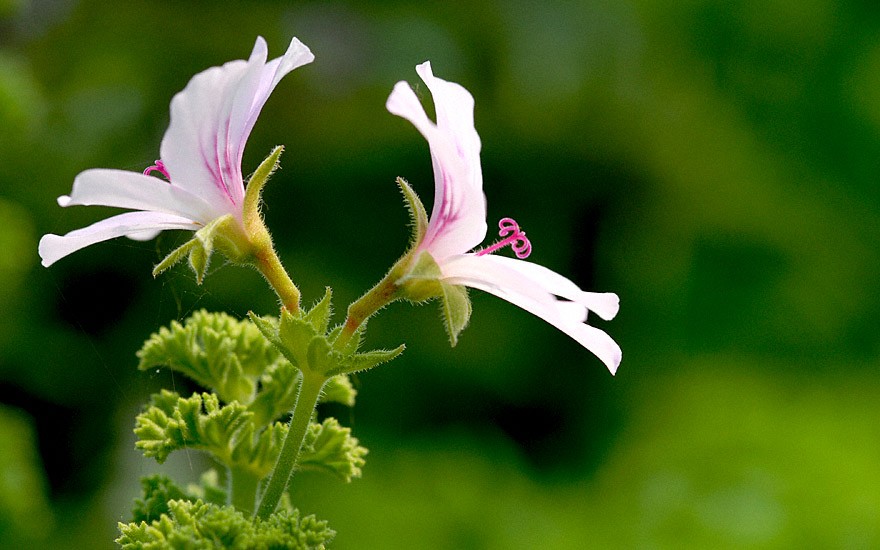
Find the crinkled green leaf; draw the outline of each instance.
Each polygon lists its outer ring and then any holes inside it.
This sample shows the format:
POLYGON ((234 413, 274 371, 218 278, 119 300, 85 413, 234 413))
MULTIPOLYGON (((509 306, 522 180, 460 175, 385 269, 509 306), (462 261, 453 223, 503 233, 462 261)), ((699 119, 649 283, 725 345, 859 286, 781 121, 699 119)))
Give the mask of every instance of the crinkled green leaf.
POLYGON ((283 360, 275 347, 263 337, 259 328, 249 320, 238 320, 224 313, 209 313, 200 309, 181 324, 175 321, 152 335, 137 354, 140 360, 139 369, 146 370, 156 367, 168 367, 191 378, 200 384, 215 391, 224 402, 238 401, 247 405, 254 399, 258 379, 269 367, 283 360))
MULTIPOLYGON (((180 449, 200 450, 210 453, 218 462, 232 468, 246 472, 258 479, 266 477, 274 467, 288 430, 288 424, 275 422, 266 427, 254 425, 254 414, 239 403, 233 403, 221 406, 216 396, 209 394, 195 394, 188 398, 182 398, 175 393, 165 390, 153 396, 150 406, 136 418, 135 434, 139 437, 136 446, 147 457, 152 457, 162 464, 170 453, 180 449)), ((328 419, 323 425, 313 424, 310 428, 311 439, 307 438, 301 457, 314 469, 329 471, 346 480, 357 476, 367 450, 358 446, 348 428, 339 427, 335 419, 328 419), (323 429, 329 430, 321 436, 323 429)), ((345 393, 344 383, 339 382, 334 391, 341 396, 345 393)), ((200 497, 213 501, 207 493, 200 493, 200 497)))
POLYGON ((232 449, 228 464, 242 470, 247 471, 256 477, 261 479, 269 474, 275 466, 281 448, 288 431, 288 424, 277 422, 260 431, 258 436, 254 437, 255 431, 253 424, 248 424, 237 436, 237 440, 232 449))
POLYGON ((221 407, 217 398, 212 394, 195 394, 187 399, 164 389, 160 394, 154 395, 151 406, 137 417, 135 432, 139 439, 135 445, 148 457, 153 457, 162 464, 171 452, 184 448, 206 451, 222 464, 247 470, 261 477, 270 471, 278 452, 283 436, 279 431, 286 433, 286 428, 281 425, 262 431, 255 438, 255 427, 252 421, 253 414, 237 401, 221 407))
POLYGON ((452 346, 457 344, 458 335, 465 328, 469 321, 472 310, 471 302, 465 286, 441 283, 442 293, 442 308, 445 327, 452 346))
POLYGON ((118 525, 121 535, 116 541, 125 550, 205 549, 262 550, 276 549, 311 550, 323 549, 335 534, 324 521, 320 521, 311 516, 301 519, 298 511, 282 509, 264 521, 247 517, 231 506, 221 506, 200 501, 173 500, 168 502, 168 513, 150 522, 135 522, 118 525))
POLYGON ((154 395, 148 408, 137 416, 135 432, 139 439, 135 446, 142 450, 145 456, 154 458, 162 464, 170 453, 181 448, 188 448, 208 451, 218 460, 227 465, 233 465, 232 455, 236 445, 241 444, 240 438, 249 431, 252 435, 251 413, 242 405, 236 402, 221 407, 216 395, 205 393, 195 394, 188 398, 182 398, 174 392, 164 390, 159 394, 154 395))
POLYGON ((254 401, 248 406, 248 410, 254 413, 253 422, 257 427, 265 426, 292 410, 296 402, 299 386, 301 382, 301 373, 292 364, 285 360, 276 363, 269 367, 260 379, 260 388, 254 401))
POLYGON ((339 375, 331 378, 324 386, 320 402, 336 402, 350 407, 354 407, 357 391, 353 386, 350 379, 347 375, 339 375))
POLYGON ((341 426, 335 418, 327 418, 322 424, 312 423, 306 436, 298 463, 299 469, 322 471, 334 475, 347 482, 361 476, 361 469, 365 463, 364 456, 368 453, 367 449, 359 445, 358 439, 352 436, 350 428, 341 426))
POLYGON ((143 499, 136 499, 132 512, 133 516, 133 522, 137 523, 144 522, 151 522, 159 519, 161 515, 169 513, 168 504, 170 500, 187 498, 185 493, 166 476, 158 474, 142 478, 141 483, 144 495, 143 499))

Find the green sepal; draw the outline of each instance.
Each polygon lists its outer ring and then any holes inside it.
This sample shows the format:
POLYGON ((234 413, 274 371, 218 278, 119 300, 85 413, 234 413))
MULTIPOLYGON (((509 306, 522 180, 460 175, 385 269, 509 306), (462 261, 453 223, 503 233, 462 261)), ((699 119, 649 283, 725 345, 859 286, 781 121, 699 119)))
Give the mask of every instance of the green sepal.
POLYGON ((246 405, 254 400, 258 382, 261 376, 276 364, 285 361, 276 348, 264 338, 259 327, 247 320, 238 320, 225 313, 210 313, 201 309, 181 323, 175 321, 152 335, 138 352, 139 370, 148 370, 158 367, 166 367, 190 377, 204 387, 214 390, 224 402, 238 401, 246 405))
POLYGON ((450 344, 454 347, 457 343, 458 337, 461 331, 465 328, 469 321, 472 310, 472 306, 466 287, 461 285, 454 285, 441 282, 440 285, 442 289, 442 308, 445 328, 450 340, 450 344))
POLYGON ((221 251, 233 261, 240 262, 250 251, 247 241, 232 214, 227 214, 213 220, 193 234, 193 238, 173 251, 155 266, 152 273, 155 277, 188 256, 188 262, 196 277, 197 283, 201 284, 207 272, 216 243, 221 251))
POLYGON ((245 227, 251 232, 255 229, 264 228, 264 226, 260 212, 262 190, 270 177, 278 168, 280 164, 280 157, 284 150, 284 146, 276 146, 267 158, 263 160, 249 180, 246 187, 242 208, 242 216, 245 227))
POLYGON ((297 509, 283 509, 271 515, 267 520, 253 519, 231 506, 223 506, 198 500, 194 501, 180 499, 168 501, 168 512, 148 523, 144 521, 117 525, 121 534, 116 540, 123 550, 162 550, 172 548, 206 550, 219 548, 240 549, 260 549, 279 548, 299 550, 324 549, 336 534, 324 521, 319 521, 313 516, 301 517, 297 509))
POLYGON ((198 239, 193 238, 177 248, 166 256, 164 259, 155 266, 152 272, 152 276, 155 278, 160 274, 178 263, 192 251, 193 247, 197 246, 199 243, 198 239))
POLYGON ((322 424, 312 423, 306 436, 298 463, 298 469, 319 471, 331 474, 346 482, 360 477, 365 462, 364 457, 369 451, 358 444, 358 439, 352 436, 350 428, 341 426, 335 418, 327 418, 322 424))
POLYGON ((440 283, 442 276, 442 271, 430 253, 424 251, 416 257, 414 262, 404 275, 397 280, 397 284, 400 289, 400 293, 403 298, 413 302, 421 302, 442 296, 442 291, 440 283))
POLYGON ((404 197, 410 216, 412 229, 411 248, 417 247, 424 237, 428 226, 428 217, 424 205, 418 196, 404 178, 398 177, 396 181, 404 197))

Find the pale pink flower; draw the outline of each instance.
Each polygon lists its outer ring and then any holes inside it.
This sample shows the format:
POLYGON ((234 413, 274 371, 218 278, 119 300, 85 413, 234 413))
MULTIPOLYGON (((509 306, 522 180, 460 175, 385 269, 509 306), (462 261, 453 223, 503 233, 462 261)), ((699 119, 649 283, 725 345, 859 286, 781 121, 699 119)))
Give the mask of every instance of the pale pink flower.
POLYGON ((312 61, 314 57, 307 47, 294 37, 284 56, 267 62, 267 46, 263 37, 258 37, 248 61, 236 60, 204 71, 194 76, 185 88, 171 100, 170 123, 161 143, 160 160, 142 173, 111 169, 92 169, 82 172, 75 178, 71 195, 58 197, 59 206, 94 205, 131 209, 136 211, 116 215, 62 236, 52 234, 44 235, 39 244, 39 251, 44 267, 88 245, 121 236, 142 240, 152 239, 162 230, 176 229, 197 230, 224 216, 230 215, 241 224, 245 191, 241 163, 246 142, 261 110, 276 85, 290 71, 312 61), (167 179, 147 175, 154 171, 167 179))
POLYGON ((506 218, 500 222, 502 241, 482 250, 473 251, 487 236, 486 203, 482 188, 480 157, 480 139, 474 127, 474 100, 470 93, 460 85, 434 77, 429 61, 415 68, 433 96, 437 123, 430 120, 414 92, 406 82, 397 82, 386 104, 389 111, 410 121, 429 142, 435 176, 435 199, 429 223, 421 242, 415 246, 413 257, 427 251, 441 270, 441 282, 475 288, 491 293, 532 313, 564 332, 593 353, 614 373, 621 360, 621 349, 606 333, 585 323, 589 310, 607 320, 612 319, 620 308, 617 294, 584 292, 572 281, 545 267, 527 261, 490 254, 510 243, 519 259, 528 256, 532 246, 513 220, 506 218))

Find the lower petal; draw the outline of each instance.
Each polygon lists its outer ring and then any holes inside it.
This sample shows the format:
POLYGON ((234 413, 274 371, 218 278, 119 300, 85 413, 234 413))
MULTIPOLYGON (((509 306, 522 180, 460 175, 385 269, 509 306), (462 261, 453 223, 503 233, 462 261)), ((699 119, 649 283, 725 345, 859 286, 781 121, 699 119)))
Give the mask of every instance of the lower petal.
MULTIPOLYGON (((614 375, 622 358, 621 349, 611 337, 601 330, 585 323, 587 308, 581 303, 558 300, 553 292, 543 288, 527 273, 512 266, 520 264, 530 264, 521 260, 499 261, 503 257, 479 256, 468 254, 456 256, 441 265, 447 283, 463 285, 485 291, 501 298, 539 317, 571 337, 599 358, 614 375)), ((554 276, 565 279, 551 271, 554 276)))
POLYGON ((102 220, 84 228, 72 231, 63 236, 48 234, 43 236, 39 244, 39 253, 41 257, 43 266, 47 267, 64 257, 76 251, 95 243, 122 236, 144 237, 146 233, 172 229, 186 229, 197 230, 202 226, 184 217, 171 214, 152 212, 128 212, 102 220))

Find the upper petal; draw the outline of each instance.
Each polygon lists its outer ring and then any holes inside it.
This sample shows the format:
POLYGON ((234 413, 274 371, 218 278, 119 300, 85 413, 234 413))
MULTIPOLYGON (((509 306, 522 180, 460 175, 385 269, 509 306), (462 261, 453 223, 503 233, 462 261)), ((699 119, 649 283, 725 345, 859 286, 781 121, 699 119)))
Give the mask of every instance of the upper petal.
POLYGON ((406 82, 397 82, 385 106, 391 113, 407 119, 420 131, 429 143, 435 176, 435 198, 428 228, 420 249, 428 250, 438 261, 448 256, 465 252, 477 246, 486 236, 486 203, 482 188, 482 175, 479 155, 481 146, 479 137, 474 126, 474 100, 470 93, 460 85, 433 76, 429 61, 417 66, 417 71, 433 96, 437 118, 436 124, 429 119, 414 92, 406 82))
MULTIPOLYGON (((487 255, 483 256, 465 254, 451 257, 441 264, 445 282, 463 285, 489 292, 534 314, 567 334, 593 353, 605 364, 613 375, 616 371, 622 356, 621 348, 606 333, 583 322, 586 318, 587 306, 581 301, 565 301, 556 299, 557 295, 569 294, 570 287, 566 284, 549 287, 551 283, 560 283, 557 279, 531 267, 523 268, 523 264, 536 265, 525 261, 487 255), (540 273, 544 279, 533 278, 534 273, 540 273)), ((610 302, 608 297, 597 301, 607 314, 609 304, 602 304, 603 300, 610 302)), ((553 274, 570 283, 574 284, 558 274, 553 274)))
POLYGON ((172 229, 199 229, 199 225, 186 218, 172 214, 153 212, 128 212, 102 220, 84 228, 72 231, 63 236, 51 234, 44 235, 40 240, 38 249, 42 260, 42 265, 47 267, 62 258, 78 250, 95 243, 125 235, 142 236, 150 232, 172 229))
POLYGON ((267 47, 264 39, 258 36, 249 61, 238 60, 227 63, 220 67, 213 67, 194 76, 183 90, 171 100, 171 121, 161 144, 161 156, 173 183, 225 209, 225 213, 239 214, 244 190, 241 168, 241 159, 246 141, 259 113, 278 81, 286 74, 295 68, 311 61, 314 57, 297 39, 293 39, 287 52, 283 57, 267 63, 267 47))
POLYGON ((205 224, 224 213, 216 211, 208 202, 184 189, 166 182, 158 178, 128 171, 109 169, 90 169, 81 173, 75 178, 71 195, 59 197, 58 201, 61 206, 83 205, 88 206, 106 206, 160 212, 177 215, 205 224))

